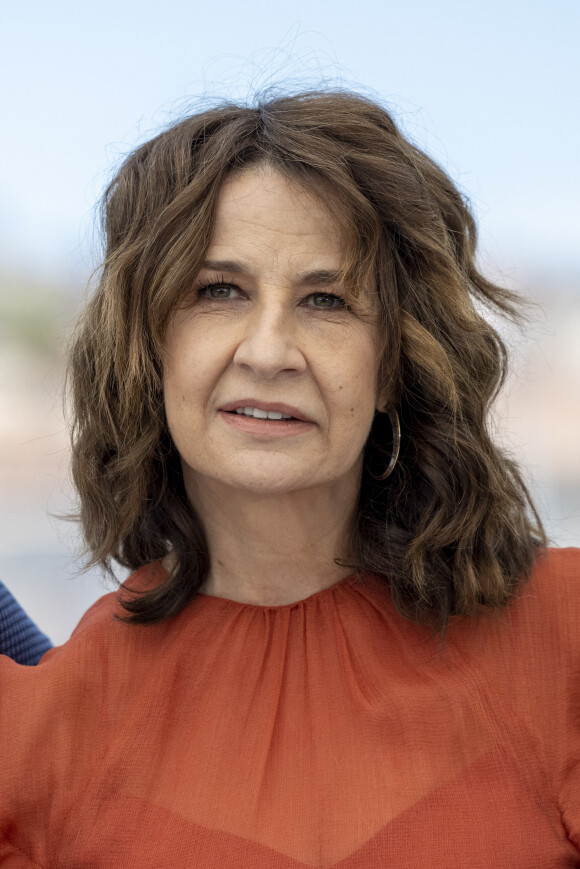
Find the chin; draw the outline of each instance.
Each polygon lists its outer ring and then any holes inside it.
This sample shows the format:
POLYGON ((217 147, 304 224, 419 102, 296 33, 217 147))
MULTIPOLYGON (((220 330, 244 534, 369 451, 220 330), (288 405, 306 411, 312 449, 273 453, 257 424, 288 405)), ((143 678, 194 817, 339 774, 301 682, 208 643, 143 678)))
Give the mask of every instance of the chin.
POLYGON ((211 475, 214 481, 230 489, 261 495, 279 495, 310 488, 324 482, 320 467, 313 466, 313 463, 300 463, 288 460, 286 456, 260 455, 259 460, 254 457, 248 462, 243 461, 234 463, 228 468, 221 465, 219 474, 213 473, 211 475))
POLYGON ((188 488, 188 476, 193 487, 201 491, 199 487, 209 484, 211 488, 218 487, 238 493, 267 496, 282 495, 319 488, 333 489, 352 479, 358 482, 360 475, 360 469, 357 461, 332 465, 319 456, 317 461, 300 462, 281 455, 262 455, 258 457, 252 456, 246 461, 241 457, 236 461, 224 462, 223 455, 219 461, 206 462, 194 468, 184 465, 186 488, 188 488))
POLYGON ((226 481, 226 485, 237 490, 257 495, 281 495, 309 488, 313 485, 312 479, 306 477, 280 473, 265 473, 263 468, 252 473, 237 475, 226 481))

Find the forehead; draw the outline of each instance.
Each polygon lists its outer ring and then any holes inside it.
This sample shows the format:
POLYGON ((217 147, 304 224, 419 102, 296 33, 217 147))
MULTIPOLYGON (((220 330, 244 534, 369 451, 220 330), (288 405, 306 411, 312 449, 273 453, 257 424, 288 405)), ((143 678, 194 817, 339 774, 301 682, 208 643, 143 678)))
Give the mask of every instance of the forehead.
POLYGON ((341 231, 339 225, 323 202, 301 184, 291 180, 269 166, 260 166, 245 169, 231 176, 223 185, 218 198, 210 252, 223 248, 243 248, 244 252, 258 255, 268 253, 287 257, 332 257, 334 267, 338 267, 341 254, 341 231))

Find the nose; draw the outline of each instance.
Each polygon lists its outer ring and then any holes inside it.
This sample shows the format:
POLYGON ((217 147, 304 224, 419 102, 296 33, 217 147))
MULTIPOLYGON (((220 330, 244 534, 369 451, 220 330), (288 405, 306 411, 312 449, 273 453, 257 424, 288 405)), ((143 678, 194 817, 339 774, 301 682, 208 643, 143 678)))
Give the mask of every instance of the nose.
POLYGON ((260 305, 244 323, 244 332, 234 355, 234 363, 249 370, 258 378, 270 380, 285 374, 289 375, 302 373, 306 368, 306 361, 298 341, 298 327, 292 313, 281 302, 260 305))

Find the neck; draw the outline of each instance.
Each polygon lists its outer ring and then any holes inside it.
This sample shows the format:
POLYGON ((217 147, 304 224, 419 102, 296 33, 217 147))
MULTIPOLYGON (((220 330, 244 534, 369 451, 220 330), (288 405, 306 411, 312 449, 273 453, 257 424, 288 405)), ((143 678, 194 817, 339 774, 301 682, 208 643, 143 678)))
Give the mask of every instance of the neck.
POLYGON ((188 488, 188 495, 203 525, 209 547, 211 567, 209 576, 201 589, 203 593, 259 605, 282 605, 300 600, 334 584, 352 572, 352 568, 336 565, 335 559, 349 559, 348 543, 359 488, 350 479, 330 486, 281 494, 265 495, 230 489, 210 480, 188 488))

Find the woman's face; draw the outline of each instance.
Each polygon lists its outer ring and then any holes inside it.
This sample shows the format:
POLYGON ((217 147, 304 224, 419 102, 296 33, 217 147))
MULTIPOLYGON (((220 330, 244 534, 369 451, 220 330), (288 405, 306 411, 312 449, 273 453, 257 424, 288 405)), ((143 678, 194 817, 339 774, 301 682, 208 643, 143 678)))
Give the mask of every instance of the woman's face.
POLYGON ((193 292, 174 315, 168 329, 164 370, 164 396, 169 429, 182 461, 186 488, 190 496, 204 480, 255 493, 273 494, 339 484, 359 486, 363 450, 377 405, 378 335, 372 304, 372 287, 363 288, 360 307, 350 310, 342 303, 342 290, 334 274, 341 265, 342 246, 338 226, 327 208, 297 183, 290 182, 276 171, 266 167, 249 168, 231 177, 221 189, 214 234, 193 292))

